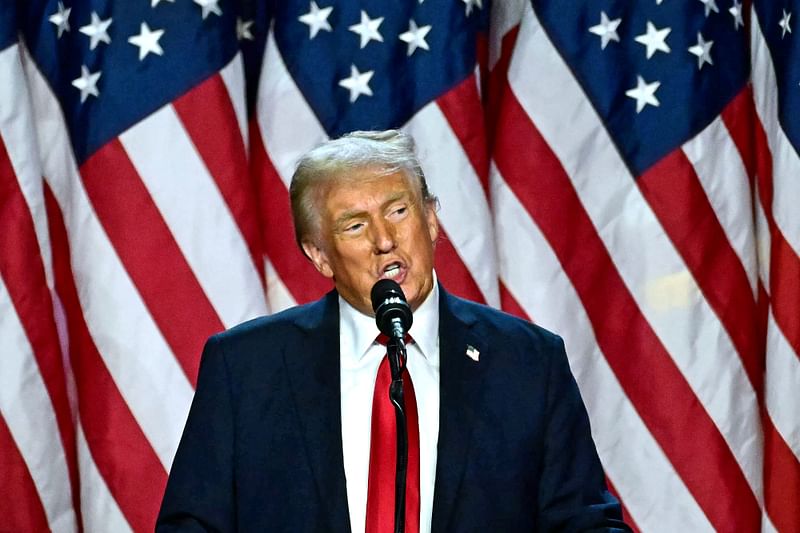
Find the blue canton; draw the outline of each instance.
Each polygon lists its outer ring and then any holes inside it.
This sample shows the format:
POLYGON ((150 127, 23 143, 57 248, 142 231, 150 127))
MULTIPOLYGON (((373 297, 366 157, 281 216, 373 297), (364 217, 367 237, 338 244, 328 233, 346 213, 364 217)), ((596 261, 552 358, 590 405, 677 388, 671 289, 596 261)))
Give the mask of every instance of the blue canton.
POLYGON ((209 13, 203 19, 201 6, 191 1, 112 0, 79 1, 32 0, 22 4, 25 13, 20 16, 25 41, 38 67, 61 102, 74 151, 79 165, 99 148, 153 112, 181 95, 229 63, 238 50, 234 4, 227 5, 224 0, 218 2, 222 14, 209 13), (128 40, 140 33, 143 22, 152 30, 164 30, 157 42, 164 54, 149 53, 140 60, 140 49, 128 40), (107 31, 110 43, 98 42, 94 49, 90 48, 91 38, 79 30, 91 23, 93 11, 102 20, 112 19, 107 31), (98 94, 83 93, 72 83, 82 75, 82 66, 91 74, 101 73, 95 81, 98 94), (52 18, 68 10, 68 29, 60 30, 52 18))
POLYGON ((747 84, 750 70, 747 33, 729 10, 735 6, 733 0, 644 0, 635 2, 598 0, 583 0, 568 3, 542 0, 533 0, 534 8, 554 44, 568 63, 602 119, 633 175, 639 176, 655 163, 703 130, 747 84), (619 40, 610 40, 603 49, 599 28, 595 34, 589 29, 600 25, 602 12, 610 21, 618 21, 616 32, 619 40), (635 96, 640 77, 652 95, 639 103, 635 96), (710 63, 700 59, 703 47, 695 48, 698 43, 704 43, 710 63))
POLYGON ((315 4, 319 9, 332 8, 327 18, 330 30, 320 29, 312 39, 310 26, 299 21, 300 17, 311 12, 309 0, 294 0, 276 3, 274 17, 275 34, 279 50, 290 73, 329 136, 338 136, 354 129, 383 129, 402 126, 421 108, 453 87, 473 72, 476 55, 476 35, 487 28, 489 8, 488 2, 473 6, 468 14, 464 2, 459 0, 436 0, 392 2, 369 0, 358 2, 320 0, 315 4), (425 37, 429 50, 418 48, 409 56, 409 45, 400 39, 400 35, 408 31, 412 19, 418 27, 431 26, 425 37), (362 48, 363 38, 349 28, 362 22, 362 10, 372 22, 383 17, 377 30, 383 40, 370 39, 362 48), (366 85, 372 94, 358 93, 353 102, 353 91, 341 85, 341 81, 352 77, 356 70, 364 79, 370 77, 366 85))
POLYGON ((776 74, 777 83, 779 120, 784 131, 797 152, 800 153, 800 2, 785 0, 755 0, 754 6, 770 51, 776 74))

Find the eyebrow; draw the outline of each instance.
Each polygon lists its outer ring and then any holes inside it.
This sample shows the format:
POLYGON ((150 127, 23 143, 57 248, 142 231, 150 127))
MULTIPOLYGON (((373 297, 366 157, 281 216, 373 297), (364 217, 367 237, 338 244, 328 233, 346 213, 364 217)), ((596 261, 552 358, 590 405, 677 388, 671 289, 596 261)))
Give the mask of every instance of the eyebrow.
MULTIPOLYGON (((348 210, 341 214, 334 222, 334 227, 339 228, 347 222, 355 218, 358 218, 365 213, 363 210, 348 210)), ((388 197, 383 203, 381 207, 384 209, 389 205, 408 196, 408 191, 399 191, 388 197)))

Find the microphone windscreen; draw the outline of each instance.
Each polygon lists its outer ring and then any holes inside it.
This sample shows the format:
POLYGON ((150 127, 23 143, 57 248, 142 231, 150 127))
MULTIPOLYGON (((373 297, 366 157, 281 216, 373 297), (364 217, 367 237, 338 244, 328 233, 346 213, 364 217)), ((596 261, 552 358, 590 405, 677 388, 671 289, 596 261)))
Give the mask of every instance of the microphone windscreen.
POLYGON ((395 334, 392 324, 397 318, 402 325, 402 329, 406 332, 410 329, 413 320, 411 309, 399 284, 393 280, 387 279, 381 279, 373 287, 371 291, 371 300, 378 328, 381 332, 390 337, 395 334))
POLYGON ((382 279, 375 283, 371 291, 371 299, 373 311, 377 312, 378 308, 389 299, 394 298, 398 298, 404 302, 407 300, 399 284, 393 280, 389 279, 382 279))

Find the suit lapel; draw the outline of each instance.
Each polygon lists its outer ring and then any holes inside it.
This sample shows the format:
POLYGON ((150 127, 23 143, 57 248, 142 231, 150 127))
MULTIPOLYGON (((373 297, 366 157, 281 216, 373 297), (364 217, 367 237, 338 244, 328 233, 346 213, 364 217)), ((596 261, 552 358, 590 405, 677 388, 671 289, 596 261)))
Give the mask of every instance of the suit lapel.
POLYGON ((440 416, 435 487, 432 517, 432 529, 434 533, 447 531, 460 486, 470 445, 475 411, 480 374, 480 362, 473 360, 486 350, 485 342, 477 329, 475 316, 456 299, 445 292, 440 285, 440 416), (467 354, 469 347, 473 348, 471 355, 467 354))
POLYGON ((303 331, 294 353, 285 353, 285 361, 311 467, 316 480, 320 500, 330 518, 332 531, 350 531, 342 448, 341 423, 338 296, 334 290, 310 308, 295 324, 303 331))

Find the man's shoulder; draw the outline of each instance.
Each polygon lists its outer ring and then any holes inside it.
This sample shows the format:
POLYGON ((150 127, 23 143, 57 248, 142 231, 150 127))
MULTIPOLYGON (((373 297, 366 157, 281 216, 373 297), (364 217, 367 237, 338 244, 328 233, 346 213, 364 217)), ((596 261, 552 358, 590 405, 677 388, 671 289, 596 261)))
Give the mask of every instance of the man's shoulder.
POLYGON ((449 293, 445 293, 446 304, 456 316, 468 322, 473 322, 479 327, 484 330, 487 335, 494 337, 503 337, 511 339, 527 338, 536 342, 551 346, 563 344, 562 338, 558 334, 530 321, 484 304, 464 299, 449 293))
POLYGON ((273 314, 261 316, 248 320, 211 337, 210 342, 228 345, 244 343, 255 341, 263 342, 265 338, 276 340, 290 338, 304 329, 310 328, 323 319, 328 301, 331 297, 330 294, 314 302, 291 307, 273 314))

